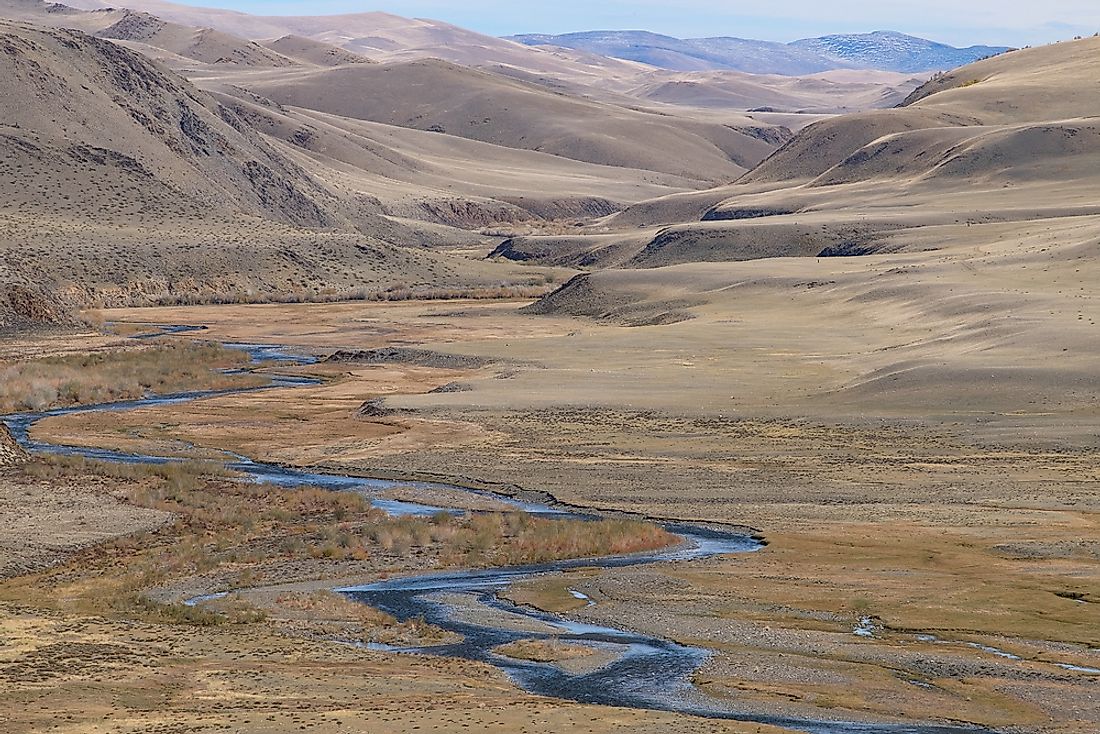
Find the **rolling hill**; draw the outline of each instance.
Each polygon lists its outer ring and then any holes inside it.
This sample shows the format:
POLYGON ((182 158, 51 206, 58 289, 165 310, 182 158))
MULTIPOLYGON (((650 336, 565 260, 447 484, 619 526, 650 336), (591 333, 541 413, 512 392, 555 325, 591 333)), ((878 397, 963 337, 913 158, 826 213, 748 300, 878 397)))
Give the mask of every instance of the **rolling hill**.
MULTIPOLYGON (((400 97, 400 86, 386 92, 377 80, 401 77, 401 64, 379 67, 385 74, 373 75, 362 67, 375 66, 368 58, 302 36, 285 36, 260 44, 215 31, 182 26, 129 10, 79 11, 29 0, 3 0, 5 12, 54 27, 76 26, 126 46, 170 67, 258 126, 268 141, 309 171, 313 181, 327 181, 341 189, 337 197, 355 209, 442 224, 465 227, 611 212, 649 196, 703 186, 699 179, 605 165, 592 165, 526 149, 522 140, 516 149, 435 133, 416 133, 417 120, 403 121, 410 130, 329 114, 336 94, 322 90, 313 109, 288 109, 249 89, 255 84, 293 87, 296 79, 340 80, 339 94, 358 99, 376 91, 400 97)), ((548 101, 549 116, 581 109, 597 115, 602 109, 619 110, 495 75, 440 62, 420 62, 443 72, 441 77, 422 81, 429 87, 449 84, 448 73, 472 96, 502 85, 505 89, 524 90, 534 98, 548 101)), ((742 118, 751 133, 773 139, 771 143, 745 138, 744 143, 766 154, 783 140, 784 130, 742 118)), ((621 112, 635 123, 634 133, 645 138, 647 125, 667 128, 669 117, 626 110, 621 112)), ((708 165, 727 179, 741 171, 723 152, 712 148, 708 165)), ((415 97, 430 111, 437 100, 415 97)), ((725 134, 727 128, 710 125, 708 129, 725 134)), ((450 235, 460 241, 467 235, 457 233, 450 235)))
POLYGON ((1086 39, 1011 53, 966 66, 934 80, 912 94, 904 107, 835 117, 813 124, 736 183, 709 191, 678 194, 637 204, 599 223, 589 244, 579 237, 546 241, 519 238, 504 244, 497 254, 527 261, 599 266, 657 267, 699 261, 745 260, 766 257, 860 254, 941 247, 950 228, 1002 224, 1026 231, 1068 220, 1085 223, 1100 213, 1095 199, 1100 183, 1092 163, 1100 154, 1100 127, 1095 122, 1100 39, 1086 39))
POLYGON ((372 63, 371 59, 338 46, 330 45, 313 39, 291 34, 273 40, 265 42, 264 46, 277 53, 301 63, 320 66, 337 66, 351 64, 372 63))
MULTIPOLYGON (((503 243, 494 255, 528 263, 554 263, 588 270, 528 309, 534 314, 578 316, 613 325, 642 327, 637 335, 619 337, 643 345, 662 339, 693 368, 728 355, 746 362, 721 374, 731 399, 729 414, 742 419, 741 402, 771 378, 779 382, 850 366, 828 389, 812 384, 795 391, 796 414, 883 420, 923 415, 975 442, 1047 446, 1051 436, 1074 445, 1094 446, 1100 395, 1094 365, 1100 354, 1100 310, 1092 284, 1100 273, 1100 126, 1096 116, 1100 89, 1100 38, 1090 38, 1007 54, 958 69, 918 89, 903 108, 841 116, 810 125, 762 165, 733 185, 660 197, 593 223, 586 236, 518 237, 503 243), (831 356, 817 349, 804 326, 824 315, 816 328, 841 344, 831 356), (800 355, 800 368, 777 368, 790 354, 800 355), (709 358, 699 346, 709 338, 717 345, 709 358)), ((765 396, 759 410, 793 410, 765 396)))
POLYGON ((926 72, 932 70, 950 70, 984 58, 999 55, 1012 49, 1007 47, 975 46, 960 48, 892 31, 877 31, 872 33, 858 34, 838 34, 796 41, 789 45, 818 54, 841 66, 851 66, 857 68, 870 68, 907 73, 926 72))
MULTIPOLYGON (((831 86, 826 80, 818 78, 815 89, 793 90, 787 81, 765 77, 750 81, 740 74, 727 78, 673 80, 666 69, 711 70, 728 67, 705 63, 667 64, 652 59, 645 64, 604 54, 601 49, 540 47, 485 35, 442 22, 374 12, 324 16, 259 16, 218 9, 193 7, 154 0, 127 0, 123 6, 195 29, 209 29, 256 42, 283 53, 269 41, 287 36, 305 38, 381 62, 438 59, 547 87, 556 92, 621 103, 627 106, 657 102, 744 110, 764 106, 778 106, 788 110, 824 110, 832 112, 880 106, 914 88, 906 79, 879 80, 870 75, 831 86), (634 89, 680 81, 685 84, 647 96, 631 98, 634 89), (731 85, 746 91, 755 85, 759 95, 731 95, 725 87, 731 85), (853 89, 853 83, 865 84, 867 89, 853 89), (774 101, 773 86, 783 101, 774 101)), ((814 73, 838 68, 837 62, 793 46, 720 38, 713 43, 759 55, 759 47, 767 47, 767 55, 787 60, 780 73, 814 73)), ((102 13, 117 13, 106 0, 72 0, 72 5, 102 13)), ((767 65, 745 66, 746 71, 771 72, 775 69, 767 65)), ((40 4, 38 0, 4 0, 9 3, 40 4)))
MULTIPOLYGON (((433 288, 491 286, 530 276, 428 252, 422 247, 444 240, 441 230, 384 216, 377 205, 306 171, 278 141, 268 139, 237 112, 166 69, 113 42, 76 32, 0 21, 0 98, 25 101, 0 108, 0 218, 5 234, 2 243, 4 294, 0 327, 36 321, 65 321, 65 306, 201 299, 303 297, 429 285, 433 288)), ((463 243, 463 233, 453 229, 444 235, 451 244, 463 243)))
MULTIPOLYGON (((382 293, 388 289, 521 288, 544 277, 518 268, 432 252, 430 248, 491 248, 498 240, 477 233, 480 228, 608 215, 643 199, 706 186, 700 170, 715 181, 733 179, 783 141, 784 130, 744 119, 744 131, 552 93, 548 88, 435 60, 378 64, 345 49, 295 35, 258 43, 213 30, 193 28, 130 10, 81 11, 24 0, 5 0, 4 12, 38 23, 3 22, 2 97, 29 101, 0 109, 1 218, 6 232, 0 329, 38 322, 68 323, 70 306, 230 299, 310 298, 382 293), (490 109, 502 100, 519 115, 490 134, 447 135, 417 122, 414 108, 405 108, 406 118, 375 121, 369 111, 334 108, 340 97, 372 98, 395 107, 408 83, 419 84, 426 94, 408 99, 409 104, 448 105, 455 99, 430 91, 452 85, 490 109), (569 127, 592 130, 591 162, 564 157, 560 139, 569 127), (595 125, 621 116, 624 143, 603 148, 595 125), (538 113, 546 116, 543 141, 529 143, 519 132, 538 113), (299 79, 329 92, 313 100, 291 99, 299 79), (652 130, 669 149, 652 153, 643 144, 652 130), (669 163, 682 156, 696 169, 669 163), (279 104, 263 92, 303 106, 279 104)), ((480 112, 475 106, 442 120, 460 128, 480 112)))
POLYGON ((190 26, 171 22, 149 13, 111 7, 87 11, 56 3, 47 3, 42 0, 0 0, 0 17, 47 27, 78 30, 115 41, 179 70, 187 70, 206 65, 226 65, 252 67, 285 68, 300 65, 332 66, 338 64, 366 62, 365 58, 341 48, 294 36, 286 36, 260 44, 207 27, 190 26))
MULTIPOLYGON (((4 280, 14 289, 9 312, 63 314, 66 304, 331 297, 406 288, 458 289, 541 282, 543 276, 505 260, 589 268, 611 265, 650 268, 690 261, 815 254, 840 238, 851 252, 911 245, 883 244, 881 238, 920 223, 950 223, 955 208, 930 208, 927 214, 882 209, 854 223, 823 212, 842 198, 845 212, 888 197, 895 184, 881 185, 894 152, 859 151, 885 135, 900 135, 899 144, 946 152, 965 133, 988 133, 976 158, 995 159, 1009 146, 1038 146, 1049 154, 1031 175, 1040 181, 1043 166, 1080 166, 1084 142, 1060 156, 1054 134, 998 129, 998 58, 981 79, 949 75, 914 93, 907 108, 833 118, 811 125, 797 136, 769 119, 791 119, 801 129, 813 116, 730 112, 751 105, 772 110, 830 112, 888 106, 916 86, 910 77, 865 71, 829 72, 813 78, 765 77, 728 72, 682 74, 604 59, 585 66, 584 56, 530 48, 435 23, 386 17, 272 18, 156 3, 174 19, 114 8, 85 11, 28 0, 2 0, 3 13, 27 22, 4 23, 3 97, 34 102, 0 109, 4 180, 0 214, 9 233, 4 280), (333 34, 373 25, 391 40, 357 44, 383 59, 370 58, 333 34), (459 56, 478 46, 477 59, 498 60, 479 69, 421 55, 442 49, 459 56), (983 108, 944 102, 958 91, 975 100, 988 89, 983 108), (495 259, 483 262, 440 251, 488 252, 498 245, 495 259), (180 20, 212 21, 201 28, 180 20)), ((961 181, 972 169, 960 164, 936 168, 935 175, 961 181)), ((921 185, 917 159, 901 172, 921 185)), ((1038 96, 1028 105, 1068 104, 1038 96)))
POLYGON ((98 37, 147 45, 207 64, 228 64, 252 67, 266 67, 283 68, 295 65, 295 61, 255 42, 246 41, 212 29, 197 29, 168 22, 149 14, 126 11, 118 21, 96 33, 98 37))
POLYGON ((628 92, 632 96, 645 100, 683 106, 725 110, 745 110, 751 113, 788 111, 800 113, 833 114, 898 106, 923 81, 903 74, 883 73, 872 75, 854 71, 850 78, 832 78, 822 75, 795 77, 751 74, 729 71, 705 72, 653 73, 640 78, 642 83, 628 92))
POLYGON ((576 51, 534 49, 519 43, 482 34, 435 20, 406 18, 388 13, 374 12, 310 16, 262 16, 215 8, 195 7, 156 0, 127 0, 124 4, 102 0, 72 0, 68 5, 85 10, 101 10, 120 6, 149 13, 165 20, 191 27, 209 28, 244 39, 262 41, 295 35, 339 47, 379 61, 388 61, 436 58, 463 65, 483 67, 501 65, 535 74, 548 75, 580 83, 593 83, 620 76, 630 77, 637 73, 638 66, 624 61, 576 51))
POLYGON ((501 146, 536 151, 600 165, 653 171, 701 181, 717 182, 735 179, 765 157, 783 140, 783 131, 745 119, 741 124, 716 124, 657 114, 551 92, 543 87, 436 60, 420 60, 376 65, 359 65, 294 73, 251 74, 224 78, 280 104, 363 120, 457 136, 501 146))

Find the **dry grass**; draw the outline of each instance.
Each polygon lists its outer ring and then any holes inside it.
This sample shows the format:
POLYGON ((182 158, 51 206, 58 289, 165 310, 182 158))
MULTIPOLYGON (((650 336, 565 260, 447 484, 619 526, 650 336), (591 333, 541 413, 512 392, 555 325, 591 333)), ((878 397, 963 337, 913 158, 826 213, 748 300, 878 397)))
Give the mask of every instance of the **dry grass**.
MULTIPOLYGON (((249 621, 249 609, 217 616, 213 611, 153 603, 142 592, 201 576, 216 576, 232 588, 245 588, 288 580, 286 566, 297 566, 300 579, 335 573, 388 573, 396 569, 536 563, 557 559, 636 552, 669 545, 678 538, 651 524, 629 520, 573 521, 536 518, 523 513, 490 513, 457 518, 442 512, 431 518, 391 518, 360 495, 311 487, 291 488, 234 481, 221 466, 198 462, 184 462, 161 465, 130 465, 94 462, 64 457, 49 457, 30 462, 22 471, 37 479, 71 480, 85 475, 118 480, 111 494, 136 506, 169 512, 177 518, 171 526, 154 532, 124 537, 77 557, 75 563, 52 572, 67 590, 57 598, 87 613, 133 616, 167 622, 209 624, 218 621, 249 621)), ((388 619, 360 619, 366 637, 375 642, 375 627, 399 636, 424 635, 424 630, 392 624, 388 619)))
POLYGON ((153 324, 108 322, 103 311, 95 310, 86 310, 81 313, 81 318, 102 333, 108 333, 115 336, 130 338, 137 337, 149 337, 159 332, 159 327, 153 324))
POLYGON ((218 370, 242 367, 248 360, 243 353, 212 344, 173 342, 143 348, 49 357, 35 360, 10 363, 0 367, 0 412, 39 410, 135 399, 148 394, 218 389, 262 384, 262 379, 252 375, 229 375, 218 370))
POLYGON ((533 578, 522 583, 514 584, 499 594, 517 605, 526 605, 554 613, 568 613, 588 606, 589 600, 578 598, 570 592, 571 586, 581 579, 590 577, 592 572, 581 571, 560 575, 533 578))
POLYGON ((455 636, 418 618, 400 622, 391 615, 332 591, 323 590, 312 592, 292 592, 280 595, 275 601, 278 611, 296 616, 307 616, 310 621, 317 623, 344 623, 340 632, 342 639, 365 643, 375 643, 398 646, 419 645, 435 645, 456 640, 455 636))
POLYGON ((581 645, 564 643, 558 640, 521 640, 503 645, 495 649, 496 653, 515 659, 544 663, 549 663, 588 657, 593 654, 593 649, 581 645))
POLYGON ((526 282, 446 288, 406 284, 397 284, 384 287, 362 287, 350 289, 338 289, 330 287, 275 293, 257 293, 250 291, 230 291, 219 293, 179 293, 167 294, 151 299, 153 306, 227 305, 232 304, 318 304, 362 301, 383 302, 451 300, 523 300, 540 298, 555 289, 557 285, 550 276, 535 275, 526 282))
POLYGON ((224 624, 253 624, 265 621, 268 617, 267 612, 248 601, 237 597, 229 598, 219 603, 216 609, 200 605, 191 606, 180 603, 167 603, 155 601, 139 591, 120 594, 113 599, 115 609, 137 611, 142 618, 146 620, 170 624, 183 624, 203 626, 212 626, 224 624))
POLYGON ((342 595, 328 590, 312 592, 290 592, 280 595, 276 601, 279 607, 294 612, 307 612, 310 617, 330 621, 341 621, 358 622, 371 626, 393 622, 392 616, 368 606, 354 602, 342 595))
POLYGON ((538 518, 522 512, 480 514, 458 519, 442 512, 430 519, 408 517, 391 519, 367 530, 367 537, 384 549, 406 554, 411 548, 437 546, 444 565, 490 566, 532 564, 564 559, 635 553, 673 545, 678 538, 657 526, 642 521, 611 519, 589 522, 538 518))

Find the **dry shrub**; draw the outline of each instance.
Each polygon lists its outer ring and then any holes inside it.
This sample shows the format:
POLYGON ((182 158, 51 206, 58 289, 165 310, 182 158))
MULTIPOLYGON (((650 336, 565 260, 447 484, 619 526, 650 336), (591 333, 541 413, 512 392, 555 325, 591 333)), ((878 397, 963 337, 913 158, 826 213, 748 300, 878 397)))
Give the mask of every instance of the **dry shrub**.
POLYGON ((523 283, 502 283, 494 285, 443 288, 434 286, 407 284, 395 284, 385 287, 369 287, 341 290, 330 288, 309 289, 295 292, 259 293, 241 291, 212 294, 198 292, 169 294, 152 299, 141 299, 129 304, 133 306, 182 306, 215 304, 330 303, 361 301, 387 302, 417 300, 507 300, 540 298, 555 288, 551 279, 545 276, 536 276, 523 283))
POLYGON ((465 525, 456 544, 465 554, 464 561, 472 565, 514 565, 549 562, 554 560, 636 553, 673 545, 678 540, 676 536, 653 524, 635 520, 603 519, 592 521, 551 519, 534 517, 525 513, 496 513, 471 517, 465 525))
MULTIPOLYGON (((249 539, 263 540, 269 546, 265 551, 287 557, 366 560, 376 555, 393 557, 434 556, 439 564, 479 566, 533 564, 569 558, 630 554, 673 545, 679 538, 654 524, 630 519, 579 520, 542 518, 522 512, 473 513, 459 518, 443 511, 431 517, 390 517, 360 494, 309 487, 292 488, 239 481, 224 481, 233 475, 218 464, 193 461, 154 465, 95 462, 73 457, 38 458, 23 469, 26 474, 41 478, 59 478, 66 475, 90 474, 123 480, 114 493, 134 504, 175 514, 180 531, 220 538, 226 546, 239 548, 234 558, 246 557, 250 551, 249 539)), ((176 558, 188 558, 191 552, 180 552, 176 558)))
MULTIPOLYGON (((42 479, 55 479, 83 475, 93 475, 99 477, 134 481, 143 480, 159 480, 165 489, 181 490, 202 487, 210 478, 228 478, 237 476, 220 463, 195 460, 176 461, 159 464, 110 462, 91 460, 81 456, 55 455, 39 455, 21 469, 25 475, 42 479)), ((138 483, 129 488, 134 492, 146 491, 150 488, 138 483)), ((135 502, 141 505, 135 494, 135 502)))
POLYGON ((265 611, 245 600, 238 597, 231 597, 219 602, 216 609, 201 605, 191 606, 180 603, 166 603, 158 602, 137 591, 119 593, 109 597, 112 608, 118 611, 131 613, 138 612, 147 620, 168 624, 185 624, 201 626, 212 626, 224 624, 255 624, 267 620, 267 615, 265 611))

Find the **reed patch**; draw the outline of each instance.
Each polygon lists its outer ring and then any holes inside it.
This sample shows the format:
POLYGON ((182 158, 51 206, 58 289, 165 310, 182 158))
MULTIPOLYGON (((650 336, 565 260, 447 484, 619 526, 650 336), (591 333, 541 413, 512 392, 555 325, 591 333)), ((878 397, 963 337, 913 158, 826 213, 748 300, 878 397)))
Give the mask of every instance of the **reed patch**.
POLYGON ((202 390, 214 390, 263 385, 264 377, 248 374, 229 374, 225 371, 243 368, 249 361, 244 353, 214 344, 186 342, 164 342, 145 347, 59 356, 0 364, 0 413, 45 410, 136 399, 147 395, 202 390))
MULTIPOLYGON (((86 613, 140 618, 151 621, 200 625, 262 622, 271 614, 311 608, 346 617, 348 608, 338 596, 286 597, 260 611, 247 607, 229 608, 224 604, 194 607, 152 600, 163 598, 151 592, 205 579, 227 591, 352 574, 380 577, 427 568, 523 565, 563 559, 643 552, 675 544, 678 537, 653 524, 629 519, 561 520, 542 518, 519 512, 470 513, 460 517, 443 511, 431 517, 392 517, 372 506, 369 496, 306 486, 293 488, 243 481, 219 465, 201 461, 154 464, 104 463, 69 457, 39 457, 21 469, 28 478, 71 482, 85 479, 126 503, 171 514, 175 521, 158 530, 121 537, 75 556, 71 563, 44 573, 32 583, 51 589, 54 603, 86 613)), ((381 642, 430 638, 439 635, 415 622, 399 624, 381 613, 362 609, 353 620, 356 641, 381 642)))

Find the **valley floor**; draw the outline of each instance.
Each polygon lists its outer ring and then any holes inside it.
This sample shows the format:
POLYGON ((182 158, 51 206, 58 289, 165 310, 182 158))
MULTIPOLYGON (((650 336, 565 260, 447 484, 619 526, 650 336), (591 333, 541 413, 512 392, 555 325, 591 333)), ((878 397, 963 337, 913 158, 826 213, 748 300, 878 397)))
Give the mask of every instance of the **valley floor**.
MULTIPOLYGON (((327 379, 316 387, 233 396, 112 416, 83 415, 48 420, 35 429, 39 438, 140 451, 179 451, 215 459, 219 448, 290 464, 346 468, 382 476, 425 477, 547 493, 579 505, 752 526, 771 542, 760 554, 538 581, 509 590, 512 599, 713 649, 717 653, 697 675, 697 686, 746 710, 848 720, 952 720, 1027 731, 1093 731, 1100 720, 1100 701, 1094 693, 1100 632, 1094 605, 1100 602, 1100 455, 1080 437, 1094 430, 1093 414, 1018 417, 962 410, 945 418, 943 394, 928 395, 929 409, 854 410, 834 396, 859 375, 860 341, 881 348, 911 340, 906 323, 825 329, 837 314, 817 309, 790 319, 773 298, 728 318, 702 317, 674 325, 630 328, 565 317, 523 315, 518 301, 173 308, 109 312, 110 321, 206 324, 205 339, 291 344, 338 358, 304 369, 327 379), (568 589, 579 590, 598 603, 582 609, 568 589)), ((441 687, 472 673, 459 664, 439 662, 441 687)), ((428 663, 370 655, 361 665, 415 667, 428 663)), ((647 714, 624 713, 591 719, 593 727, 647 714)), ((538 702, 563 716, 574 715, 575 707, 538 702)), ((533 704, 508 703, 509 716, 533 704)))

